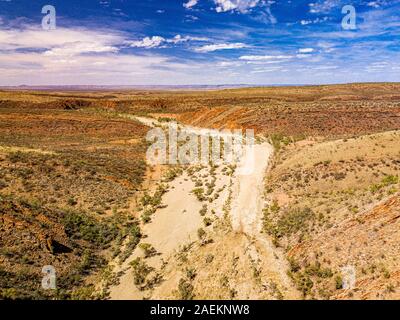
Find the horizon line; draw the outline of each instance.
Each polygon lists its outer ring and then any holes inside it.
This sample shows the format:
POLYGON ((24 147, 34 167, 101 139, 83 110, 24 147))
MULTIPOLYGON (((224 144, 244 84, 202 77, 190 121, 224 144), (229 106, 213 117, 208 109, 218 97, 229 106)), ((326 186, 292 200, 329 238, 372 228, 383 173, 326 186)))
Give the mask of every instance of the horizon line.
POLYGON ((310 84, 233 84, 187 84, 183 85, 173 84, 154 84, 132 85, 114 85, 110 84, 100 85, 92 85, 88 84, 80 85, 71 84, 67 85, 26 85, 24 84, 20 85, 0 86, 0 90, 27 90, 32 89, 40 91, 47 91, 53 89, 65 89, 73 91, 79 91, 83 89, 91 89, 89 88, 98 89, 133 89, 137 88, 146 89, 169 89, 189 89, 220 88, 222 87, 226 89, 233 88, 231 89, 244 87, 249 88, 254 88, 261 87, 265 88, 272 87, 299 87, 322 86, 350 85, 355 84, 400 84, 400 82, 382 81, 367 81, 363 82, 348 82, 332 83, 310 84))

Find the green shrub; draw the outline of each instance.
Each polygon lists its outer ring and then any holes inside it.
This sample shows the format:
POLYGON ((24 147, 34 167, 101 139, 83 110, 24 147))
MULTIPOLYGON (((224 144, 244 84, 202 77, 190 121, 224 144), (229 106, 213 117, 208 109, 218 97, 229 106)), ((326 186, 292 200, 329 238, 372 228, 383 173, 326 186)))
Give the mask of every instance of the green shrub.
POLYGON ((203 205, 202 209, 199 211, 199 213, 201 216, 205 216, 207 213, 207 205, 203 205))
POLYGON ((166 123, 173 121, 173 119, 164 117, 159 117, 157 120, 162 123, 163 122, 168 122, 166 123))
POLYGON ((377 192, 383 188, 386 187, 399 183, 399 177, 397 176, 391 175, 387 175, 386 177, 382 179, 381 183, 372 185, 370 188, 370 190, 372 193, 376 193, 377 192))
POLYGON ((284 214, 278 219, 277 224, 277 231, 279 236, 290 235, 298 232, 299 231, 304 231, 307 227, 309 221, 316 217, 310 208, 305 208, 303 209, 297 209, 286 214, 284 214))
POLYGON ((301 268, 297 261, 293 258, 288 258, 288 260, 290 267, 291 272, 298 272, 301 268))
POLYGON ((310 294, 314 284, 310 277, 307 275, 303 273, 298 273, 294 278, 297 288, 302 292, 303 296, 306 296, 310 294))
POLYGON ((311 221, 313 221, 316 217, 312 210, 309 208, 299 209, 295 209, 291 211, 282 214, 277 218, 275 218, 280 209, 277 205, 273 205, 269 208, 264 210, 263 223, 263 230, 268 234, 274 237, 274 242, 277 243, 279 238, 290 235, 295 234, 300 231, 305 232, 307 229, 311 221))
POLYGON ((153 196, 149 195, 146 191, 145 193, 139 201, 143 207, 150 206, 154 208, 157 208, 161 206, 162 198, 163 195, 168 191, 168 187, 163 184, 159 184, 153 196))
POLYGON ((204 225, 207 227, 212 225, 213 221, 211 218, 205 217, 203 220, 204 225))
POLYGON ((142 221, 146 224, 151 222, 151 217, 156 211, 157 210, 151 207, 144 210, 141 216, 142 221))
POLYGON ((193 300, 194 298, 194 288, 190 281, 186 280, 182 278, 183 279, 180 279, 178 287, 178 290, 180 297, 181 300, 193 300))
POLYGON ((286 146, 291 143, 291 139, 288 137, 283 136, 282 134, 277 133, 271 135, 270 138, 271 143, 276 151, 278 151, 280 150, 282 146, 286 146))
POLYGON ((66 234, 73 239, 82 239, 96 245, 104 246, 108 244, 117 237, 119 231, 118 227, 114 224, 106 221, 100 221, 86 214, 73 211, 68 211, 64 213, 62 221, 65 227, 66 234))
POLYGON ((67 202, 69 206, 75 206, 78 202, 73 198, 69 198, 67 202))
POLYGON ((382 185, 384 186, 387 186, 399 183, 399 177, 397 176, 391 175, 386 176, 382 181, 382 185))
POLYGON ((343 280, 341 276, 339 275, 338 274, 335 278, 335 287, 338 291, 339 290, 343 288, 343 280))
POLYGON ((134 284, 138 286, 143 285, 145 282, 147 277, 153 270, 153 268, 149 266, 140 258, 136 258, 129 264, 131 265, 134 278, 134 284))
POLYGON ((197 275, 196 270, 193 268, 187 268, 186 271, 186 276, 188 280, 194 280, 197 275))
POLYGON ((182 174, 183 170, 180 168, 170 168, 164 175, 163 179, 167 182, 170 182, 174 180, 179 176, 182 174))
POLYGON ((129 239, 125 246, 125 249, 123 253, 120 257, 120 261, 123 262, 130 256, 137 246, 140 241, 142 236, 140 228, 137 222, 135 220, 132 224, 127 227, 127 234, 129 237, 129 239))
POLYGON ((329 278, 333 276, 333 272, 328 268, 321 268, 321 267, 320 263, 317 262, 316 264, 310 265, 305 268, 305 273, 311 276, 316 276, 322 278, 329 278))
POLYGON ((143 251, 145 259, 153 256, 156 255, 157 251, 155 249, 151 244, 147 243, 143 243, 139 245, 139 248, 143 251))
POLYGON ((199 228, 197 232, 199 239, 202 240, 205 238, 206 234, 207 233, 203 230, 205 229, 199 228))
POLYGON ((199 188, 195 188, 193 191, 192 189, 192 193, 196 196, 199 201, 205 201, 206 199, 205 195, 204 194, 204 188, 200 187, 199 188))

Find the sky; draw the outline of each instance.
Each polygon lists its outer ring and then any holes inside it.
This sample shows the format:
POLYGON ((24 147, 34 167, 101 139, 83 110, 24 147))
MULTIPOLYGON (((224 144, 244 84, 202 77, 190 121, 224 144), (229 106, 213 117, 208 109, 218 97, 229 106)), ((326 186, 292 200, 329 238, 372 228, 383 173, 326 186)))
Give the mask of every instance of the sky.
POLYGON ((400 81, 400 0, 274 0, 59 0, 0 0, 0 86, 31 85, 207 85, 230 84, 273 85, 400 81), (41 20, 47 16, 41 10, 46 4, 55 7, 56 28, 43 28, 41 20), (344 28, 342 22, 350 11, 342 11, 345 5, 353 5, 356 16, 354 29, 344 28))

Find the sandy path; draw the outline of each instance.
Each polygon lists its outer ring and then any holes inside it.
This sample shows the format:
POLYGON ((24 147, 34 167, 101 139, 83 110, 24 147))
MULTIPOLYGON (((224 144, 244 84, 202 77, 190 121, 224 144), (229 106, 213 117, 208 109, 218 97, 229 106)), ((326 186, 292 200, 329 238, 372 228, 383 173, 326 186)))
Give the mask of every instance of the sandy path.
MULTIPOLYGON (((277 250, 265 236, 260 234, 262 221, 262 210, 266 204, 263 197, 264 191, 264 178, 270 160, 273 155, 273 148, 269 143, 255 144, 253 149, 249 148, 242 158, 232 179, 231 193, 232 197, 230 216, 233 230, 247 235, 258 253, 258 257, 274 276, 287 290, 287 298, 295 298, 297 295, 286 273, 287 265, 282 253, 277 250)), ((202 205, 191 192, 195 187, 194 182, 189 179, 188 175, 185 173, 169 184, 169 191, 163 196, 163 203, 167 207, 158 210, 154 215, 151 223, 144 226, 143 231, 146 237, 142 242, 151 243, 160 254, 146 260, 148 264, 157 269, 161 267, 163 261, 167 261, 172 254, 182 246, 196 240, 198 228, 203 227, 202 218, 199 213, 202 205)), ((120 279, 120 284, 111 288, 111 299, 141 299, 145 297, 144 293, 139 291, 134 285, 132 273, 129 269, 129 262, 141 255, 140 250, 136 249, 132 255, 122 266, 116 267, 115 271, 123 271, 124 275, 120 279)), ((225 187, 218 200, 210 204, 210 209, 214 209, 218 217, 222 215, 223 205, 228 199, 230 180, 220 169, 216 171, 217 188, 225 187)), ((212 135, 223 137, 226 133, 222 134, 214 130, 179 125, 181 130, 191 133, 212 135)), ((162 125, 155 120, 141 117, 125 116, 137 120, 148 126, 162 125)), ((206 167, 203 173, 207 173, 210 167, 206 167)))

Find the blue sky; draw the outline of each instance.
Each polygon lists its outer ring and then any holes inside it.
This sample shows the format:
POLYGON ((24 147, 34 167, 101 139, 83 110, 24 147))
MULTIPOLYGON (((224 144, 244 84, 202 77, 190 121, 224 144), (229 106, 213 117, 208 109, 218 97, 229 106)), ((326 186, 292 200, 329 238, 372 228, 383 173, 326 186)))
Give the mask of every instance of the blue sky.
POLYGON ((400 0, 356 0, 352 1, 332 0, 274 0, 91 0, 44 0, 0 0, 0 85, 149 85, 153 84, 176 85, 206 84, 315 84, 378 81, 400 81, 400 0), (43 30, 41 23, 43 16, 41 12, 44 5, 52 5, 56 8, 57 26, 55 30, 43 30), (346 30, 342 29, 342 7, 351 4, 356 10, 356 30, 346 30))

